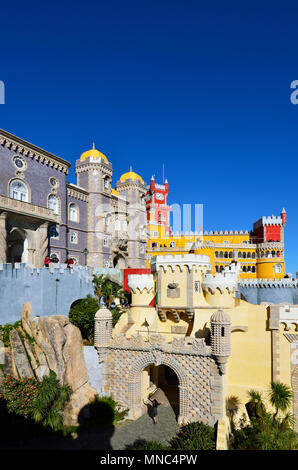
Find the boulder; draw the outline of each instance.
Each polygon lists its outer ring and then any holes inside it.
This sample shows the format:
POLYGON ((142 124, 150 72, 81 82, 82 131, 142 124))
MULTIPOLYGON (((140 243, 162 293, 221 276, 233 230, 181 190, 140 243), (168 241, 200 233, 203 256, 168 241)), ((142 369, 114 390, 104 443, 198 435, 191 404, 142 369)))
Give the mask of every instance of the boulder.
POLYGON ((63 421, 65 426, 77 426, 79 423, 79 418, 80 414, 85 407, 95 398, 96 391, 86 383, 72 394, 69 401, 66 406, 64 410, 63 417, 63 421))
POLYGON ((81 334, 79 329, 70 323, 64 327, 64 331, 66 335, 66 341, 64 345, 63 352, 63 356, 65 364, 64 378, 63 382, 69 384, 74 392, 78 389, 84 384, 88 383, 88 375, 86 366, 84 358, 84 350, 82 338, 81 334))
POLYGON ((19 377, 22 378, 28 377, 29 378, 33 378, 34 374, 27 356, 26 351, 21 339, 17 330, 10 330, 10 342, 11 348, 12 358, 17 370, 19 377))

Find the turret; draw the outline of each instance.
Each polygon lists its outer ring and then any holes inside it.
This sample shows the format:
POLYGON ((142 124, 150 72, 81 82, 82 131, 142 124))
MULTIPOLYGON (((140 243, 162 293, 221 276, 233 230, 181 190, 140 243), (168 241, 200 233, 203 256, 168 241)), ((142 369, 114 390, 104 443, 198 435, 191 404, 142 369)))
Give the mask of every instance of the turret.
POLYGON ((220 372, 222 375, 226 373, 226 366, 228 358, 231 354, 231 322, 230 317, 224 310, 219 310, 213 314, 210 319, 211 329, 211 351, 218 365, 220 372))
POLYGON ((111 313, 104 304, 97 312, 95 316, 95 323, 94 346, 97 348, 103 348, 109 345, 112 335, 112 315, 111 313))
POLYGON ((285 226, 287 221, 287 214, 284 208, 283 208, 281 213, 282 225, 285 226))

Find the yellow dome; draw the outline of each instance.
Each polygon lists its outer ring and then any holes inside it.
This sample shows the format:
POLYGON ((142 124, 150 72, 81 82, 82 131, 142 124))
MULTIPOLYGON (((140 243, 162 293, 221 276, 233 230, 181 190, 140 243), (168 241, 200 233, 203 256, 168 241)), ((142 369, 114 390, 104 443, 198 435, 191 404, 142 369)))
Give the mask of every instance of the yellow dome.
POLYGON ((113 195, 119 196, 120 195, 118 191, 112 188, 111 187, 111 191, 113 195))
POLYGON ((124 182, 129 179, 135 180, 139 180, 142 183, 144 183, 142 178, 139 175, 132 171, 130 171, 125 173, 120 177, 120 181, 123 182, 124 182))
POLYGON ((81 161, 85 161, 87 159, 85 158, 91 157, 96 159, 99 158, 103 159, 107 164, 108 162, 108 160, 106 156, 97 150, 96 151, 94 144, 93 147, 91 150, 86 151, 83 153, 82 154, 80 158, 81 161))

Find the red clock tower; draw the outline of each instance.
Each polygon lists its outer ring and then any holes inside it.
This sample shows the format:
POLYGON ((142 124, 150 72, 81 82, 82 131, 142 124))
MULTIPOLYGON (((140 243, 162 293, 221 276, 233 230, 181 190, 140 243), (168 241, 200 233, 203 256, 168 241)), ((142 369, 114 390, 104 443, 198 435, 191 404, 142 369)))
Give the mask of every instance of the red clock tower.
POLYGON ((169 190, 168 183, 166 179, 164 184, 156 184, 155 181, 154 176, 152 176, 150 183, 147 187, 146 202, 147 222, 148 226, 151 236, 156 237, 161 235, 164 236, 168 236, 171 234, 170 219, 170 212, 171 208, 167 204, 167 198, 169 190), (161 232, 160 228, 164 228, 161 232))

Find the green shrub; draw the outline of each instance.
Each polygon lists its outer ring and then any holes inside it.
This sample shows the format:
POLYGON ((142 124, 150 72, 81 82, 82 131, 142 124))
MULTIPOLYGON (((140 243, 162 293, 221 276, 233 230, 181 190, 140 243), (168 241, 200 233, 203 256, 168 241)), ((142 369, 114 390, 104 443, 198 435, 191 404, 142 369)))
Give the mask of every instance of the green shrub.
POLYGON ((30 378, 17 379, 12 376, 5 376, 1 382, 1 396, 6 402, 7 409, 11 412, 28 417, 32 416, 33 408, 33 404, 38 395, 41 387, 41 383, 34 379, 30 378))
POLYGON ((1 382, 1 398, 5 400, 8 411, 24 416, 27 418, 32 418, 35 422, 40 423, 44 426, 48 426, 55 431, 63 430, 63 421, 62 412, 66 403, 69 399, 71 392, 69 385, 61 386, 54 371, 50 371, 49 376, 43 378, 42 382, 32 378, 17 379, 11 376, 5 376, 1 382))
POLYGON ((128 410, 122 410, 120 406, 113 398, 106 396, 100 397, 97 395, 92 402, 88 404, 89 417, 84 421, 82 425, 84 428, 89 427, 107 426, 114 425, 121 421, 127 416, 128 410))
POLYGON ((5 347, 11 346, 10 345, 10 341, 9 337, 10 331, 17 328, 21 325, 21 321, 18 321, 13 324, 10 324, 0 325, 0 340, 3 341, 5 347))
POLYGON ((182 428, 177 435, 177 436, 172 439, 171 444, 171 448, 175 450, 214 450, 216 446, 216 440, 215 429, 201 422, 195 422, 184 426, 182 428))

